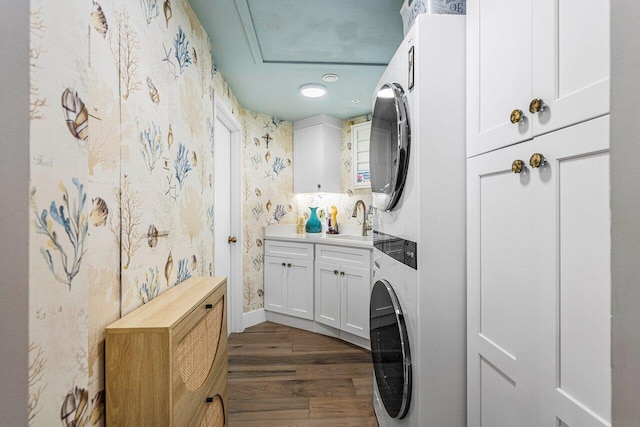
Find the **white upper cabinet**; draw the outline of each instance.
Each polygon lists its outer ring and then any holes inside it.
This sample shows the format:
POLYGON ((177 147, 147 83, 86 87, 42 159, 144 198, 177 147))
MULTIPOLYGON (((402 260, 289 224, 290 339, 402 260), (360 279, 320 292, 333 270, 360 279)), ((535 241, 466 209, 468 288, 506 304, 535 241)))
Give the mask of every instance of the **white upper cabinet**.
POLYGON ((294 122, 294 193, 327 192, 339 193, 341 180, 340 153, 342 121, 326 115, 321 115, 294 122))
POLYGON ((609 113, 609 45, 610 37, 609 0, 548 0, 526 1, 498 0, 470 0, 467 4, 467 155, 472 156, 523 141, 542 134, 609 113))

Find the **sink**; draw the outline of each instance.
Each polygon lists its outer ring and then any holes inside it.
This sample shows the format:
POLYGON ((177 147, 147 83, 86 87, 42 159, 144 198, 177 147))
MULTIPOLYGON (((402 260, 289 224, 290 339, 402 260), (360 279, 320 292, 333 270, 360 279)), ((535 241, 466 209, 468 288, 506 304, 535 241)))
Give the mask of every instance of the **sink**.
POLYGON ((327 234, 323 237, 330 239, 351 240, 349 241, 371 242, 372 240, 372 236, 351 235, 343 234, 327 234))

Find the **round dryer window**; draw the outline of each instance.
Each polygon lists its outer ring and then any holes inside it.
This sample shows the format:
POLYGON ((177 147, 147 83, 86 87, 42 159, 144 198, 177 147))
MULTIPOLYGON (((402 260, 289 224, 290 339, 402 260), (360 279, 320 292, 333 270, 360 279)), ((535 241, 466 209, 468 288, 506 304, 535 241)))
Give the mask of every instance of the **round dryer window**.
POLYGON ((374 105, 370 141, 370 163, 371 185, 374 206, 379 210, 392 211, 398 202, 405 184, 408 169, 410 142, 411 137, 408 104, 402 88, 398 83, 387 83, 378 91, 374 105))
POLYGON ((402 309, 396 294, 391 285, 386 280, 379 280, 374 285, 371 296, 370 311, 370 333, 371 351, 376 381, 379 393, 386 410, 391 417, 401 419, 406 415, 409 408, 411 397, 412 379, 411 358, 407 330, 402 309))

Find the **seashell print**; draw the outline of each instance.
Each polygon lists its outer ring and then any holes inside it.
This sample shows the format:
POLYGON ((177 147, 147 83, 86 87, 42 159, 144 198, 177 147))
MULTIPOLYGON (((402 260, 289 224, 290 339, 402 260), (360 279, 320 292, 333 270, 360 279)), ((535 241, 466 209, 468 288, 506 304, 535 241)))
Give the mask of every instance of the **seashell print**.
POLYGON ((170 252, 167 261, 165 265, 164 272, 167 283, 167 286, 169 286, 169 279, 172 271, 173 265, 173 260, 171 250, 170 252))
POLYGON ((174 138, 171 124, 169 124, 169 128, 168 132, 167 141, 169 149, 170 149, 173 143, 174 138))
POLYGON ((256 243, 257 247, 262 247, 263 245, 263 243, 261 239, 256 239, 256 243))
POLYGON ((267 151, 267 153, 265 155, 265 161, 268 162, 271 157, 271 155, 269 151, 267 151))
POLYGON ((212 174, 209 174, 208 180, 209 182, 209 187, 212 188, 213 186, 213 178, 212 174))
POLYGON ((99 420, 103 418, 105 410, 105 401, 104 390, 97 392, 91 402, 93 408, 91 412, 89 421, 91 425, 96 425, 99 420))
POLYGON ((191 258, 191 269, 194 270, 196 269, 197 265, 197 259, 195 253, 191 258))
POLYGON ((168 24, 170 19, 172 18, 172 11, 171 4, 170 0, 165 0, 163 4, 164 13, 167 27, 168 29, 168 24))
POLYGON ((60 412, 60 418, 64 427, 73 427, 81 425, 81 420, 85 419, 85 412, 88 406, 88 390, 75 386, 65 397, 60 412))
POLYGON ((101 197, 97 197, 93 199, 92 198, 93 208, 90 214, 90 218, 92 225, 96 227, 105 226, 106 224, 109 211, 108 207, 105 201, 101 197))
POLYGON ((349 142, 347 144, 347 149, 350 150, 351 150, 352 146, 352 144, 353 143, 349 142))
POLYGON ((260 197, 262 194, 260 189, 259 188, 255 188, 255 195, 258 197, 260 197))
POLYGON ((193 151, 191 157, 190 162, 193 167, 197 167, 197 156, 195 151, 193 151))
POLYGON ((354 193, 353 194, 353 190, 349 189, 347 192, 347 193, 349 197, 353 197, 354 193))
POLYGON ((287 211, 290 212, 292 211, 292 205, 288 205, 287 207, 287 211))
POLYGON ((93 1, 93 10, 91 13, 91 21, 96 31, 100 34, 105 38, 108 30, 108 26, 106 18, 103 11, 101 7, 97 2, 93 1))
POLYGON ((256 146, 260 146, 261 142, 260 141, 257 137, 254 137, 254 143, 256 146))
POLYGON ((147 77, 146 81, 149 89, 149 95, 152 101, 156 104, 158 104, 160 100, 159 93, 153 82, 150 77, 147 77))
POLYGON ((292 164, 291 160, 290 159, 286 159, 286 164, 287 166, 291 166, 292 164))
POLYGON ((271 199, 270 201, 269 199, 266 205, 266 208, 268 212, 269 212, 272 205, 271 199))
POLYGON ((260 297, 262 297, 264 295, 264 291, 262 289, 258 289, 257 291, 257 295, 260 297))
POLYGON ((198 61, 196 49, 194 48, 192 48, 192 53, 193 61, 194 65, 197 64, 198 61))
POLYGON ((85 141, 87 140, 89 131, 88 126, 88 110, 76 91, 75 94, 69 87, 63 91, 61 102, 67 126, 72 135, 76 138, 85 141))

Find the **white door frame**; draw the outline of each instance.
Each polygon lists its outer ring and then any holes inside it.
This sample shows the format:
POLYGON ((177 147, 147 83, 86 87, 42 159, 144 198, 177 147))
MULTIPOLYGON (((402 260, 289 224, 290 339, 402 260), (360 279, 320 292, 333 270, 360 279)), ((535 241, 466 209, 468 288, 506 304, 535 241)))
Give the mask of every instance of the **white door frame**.
POLYGON ((231 145, 230 149, 231 165, 230 169, 231 201, 230 213, 231 223, 231 235, 238 237, 238 242, 231 246, 231 262, 230 269, 232 281, 228 298, 229 303, 227 315, 231 317, 231 329, 228 333, 244 331, 243 318, 243 299, 242 295, 243 281, 241 240, 242 223, 241 188, 242 169, 241 154, 242 128, 238 120, 224 103, 219 95, 214 91, 214 125, 217 118, 231 131, 231 145))

